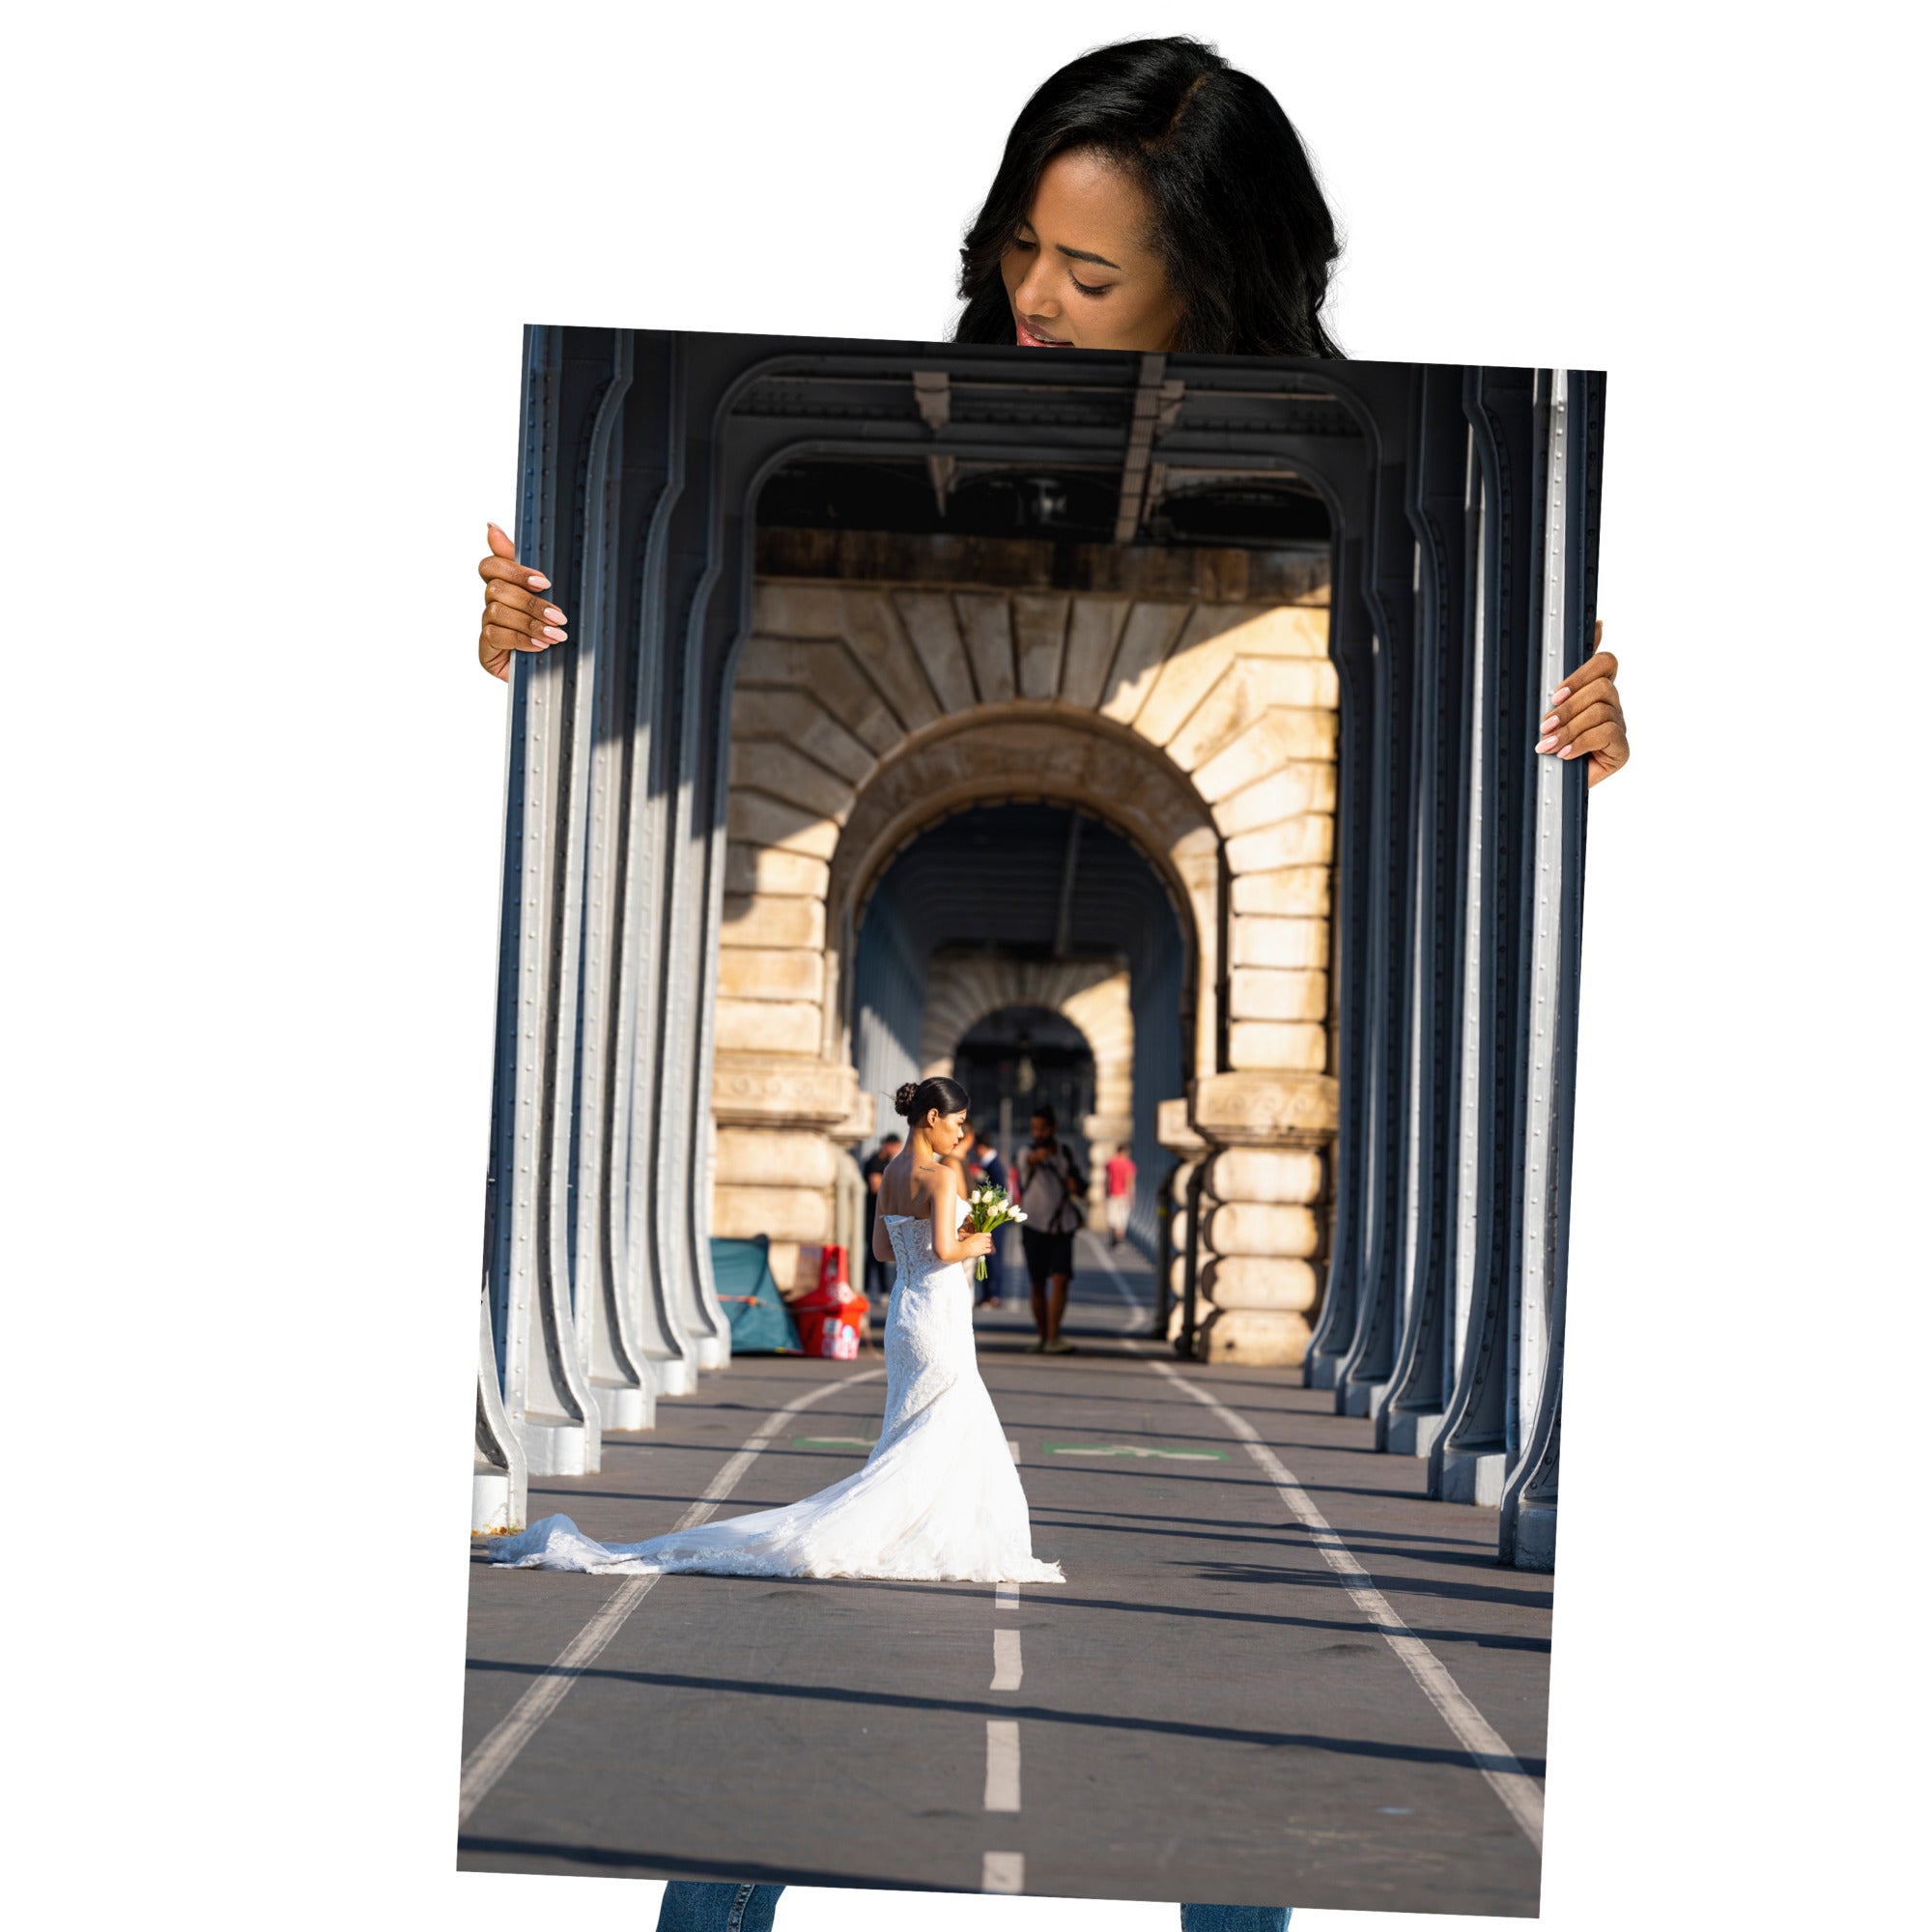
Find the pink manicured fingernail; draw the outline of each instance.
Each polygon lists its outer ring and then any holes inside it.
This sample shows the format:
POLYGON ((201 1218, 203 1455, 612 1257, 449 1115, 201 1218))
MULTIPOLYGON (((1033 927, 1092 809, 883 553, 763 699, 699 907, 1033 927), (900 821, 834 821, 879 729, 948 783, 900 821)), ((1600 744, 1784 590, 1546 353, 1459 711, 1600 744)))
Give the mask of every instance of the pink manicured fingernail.
POLYGON ((1565 685, 1554 693, 1550 701, 1552 705, 1559 705, 1567 699, 1571 694, 1569 686, 1565 685))
POLYGON ((1554 733, 1546 736, 1537 743, 1534 749, 1538 753, 1544 753, 1553 750, 1557 742, 1554 733))
POLYGON ((548 639, 554 641, 563 641, 567 636, 566 632, 554 626, 549 626, 543 634, 548 639))
POLYGON ((564 614, 560 610, 547 607, 542 613, 546 619, 554 623, 560 624, 565 621, 564 614))
POLYGON ((1573 745, 1565 745, 1557 754, 1561 758, 1568 759, 1574 755, 1577 748, 1573 745))
POLYGON ((551 581, 546 577, 538 573, 529 573, 527 580, 529 586, 539 590, 551 587, 551 581))
POLYGON ((1541 728, 1545 731, 1549 731, 1555 729, 1561 722, 1557 714, 1553 711, 1542 718, 1541 728))

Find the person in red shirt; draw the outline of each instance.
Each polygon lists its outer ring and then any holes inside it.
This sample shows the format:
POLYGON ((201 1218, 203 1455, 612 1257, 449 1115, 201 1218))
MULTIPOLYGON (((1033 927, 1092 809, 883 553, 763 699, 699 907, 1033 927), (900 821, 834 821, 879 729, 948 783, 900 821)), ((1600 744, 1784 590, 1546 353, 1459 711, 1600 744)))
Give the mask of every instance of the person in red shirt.
POLYGON ((1135 1185, 1136 1168, 1127 1147, 1122 1144, 1107 1162, 1105 1168, 1107 1220, 1111 1238, 1110 1245, 1117 1247, 1125 1239, 1135 1185))

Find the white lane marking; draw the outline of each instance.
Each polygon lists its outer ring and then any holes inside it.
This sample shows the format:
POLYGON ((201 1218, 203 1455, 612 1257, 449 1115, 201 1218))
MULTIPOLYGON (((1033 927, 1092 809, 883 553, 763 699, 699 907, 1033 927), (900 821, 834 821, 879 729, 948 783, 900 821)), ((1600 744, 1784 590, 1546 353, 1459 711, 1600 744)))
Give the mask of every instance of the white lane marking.
POLYGON ((1019 1894, 1024 1891, 1024 1857, 1022 1853, 988 1851, 983 1856, 981 1891, 987 1893, 1019 1894))
POLYGON ((1020 1809, 1020 1767, 1019 1727, 1016 1720, 988 1720, 986 1724, 987 1754, 984 1798, 984 1808, 989 1811, 1017 1813, 1020 1809))
POLYGON ((1096 1237, 1092 1237, 1087 1245, 1102 1272, 1106 1275, 1130 1313, 1136 1316, 1148 1315, 1151 1321, 1151 1311, 1136 1299, 1129 1290, 1124 1279, 1114 1265, 1105 1248, 1101 1246, 1096 1237))
POLYGON ((1242 1441, 1338 1577, 1361 1612, 1393 1650, 1533 1845, 1541 1852, 1545 1801, 1542 1789, 1424 1641, 1414 1634, 1370 1579, 1370 1575, 1324 1518, 1300 1484, 1243 1417, 1188 1381, 1167 1363, 1151 1358, 1147 1364, 1208 1408, 1242 1441))
POLYGON ((1019 1602, 1019 1587, 1016 1583, 1003 1582, 996 1584, 995 1591, 996 1609, 1016 1609, 1019 1602))
POLYGON ((1017 1630, 1000 1628, 994 1632, 994 1674, 989 1688, 993 1690, 1018 1690, 1022 1680, 1021 1634, 1017 1630))
MULTIPOLYGON (((629 1578, 619 1586, 571 1640, 550 1667, 528 1687, 506 1716, 478 1743, 463 1763, 458 1823, 464 1825, 578 1679, 608 1644, 627 1618, 659 1580, 659 1575, 629 1578)), ((883 1367, 821 1384, 773 1413, 736 1454, 724 1464, 701 1494, 673 1526, 680 1531, 705 1521, 742 1480, 759 1452, 769 1446, 791 1417, 832 1393, 885 1375, 883 1367)))
POLYGON ((1020 1445, 1016 1440, 1009 1439, 1008 1445, 1012 1462, 1017 1464, 1020 1461, 1020 1445))

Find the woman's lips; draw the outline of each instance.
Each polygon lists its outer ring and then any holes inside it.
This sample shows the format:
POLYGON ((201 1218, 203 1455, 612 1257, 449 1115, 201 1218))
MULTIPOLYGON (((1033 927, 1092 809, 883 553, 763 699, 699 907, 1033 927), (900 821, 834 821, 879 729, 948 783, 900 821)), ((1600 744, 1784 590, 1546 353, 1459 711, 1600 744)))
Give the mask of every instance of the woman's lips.
POLYGON ((1015 317, 1017 345, 1046 348, 1071 346, 1067 341, 1043 335, 1032 329, 1023 319, 1015 317))

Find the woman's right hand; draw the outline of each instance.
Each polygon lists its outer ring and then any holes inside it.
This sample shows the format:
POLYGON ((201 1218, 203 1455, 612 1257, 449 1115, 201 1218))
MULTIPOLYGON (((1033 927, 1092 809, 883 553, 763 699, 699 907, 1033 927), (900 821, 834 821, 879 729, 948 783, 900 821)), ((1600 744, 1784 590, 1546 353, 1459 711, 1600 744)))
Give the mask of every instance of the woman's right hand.
POLYGON ((478 654, 483 669, 507 682, 515 651, 542 651, 554 643, 567 640, 565 614, 539 593, 550 590, 550 579, 516 562, 514 543, 497 526, 488 525, 489 554, 477 566, 487 585, 478 654))
POLYGON ((991 1233, 981 1231, 962 1232, 959 1243, 962 1259, 971 1260, 993 1254, 995 1245, 991 1233))

